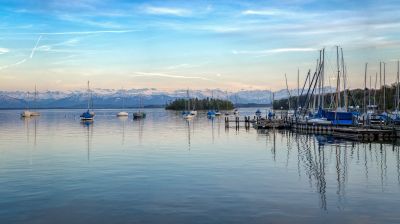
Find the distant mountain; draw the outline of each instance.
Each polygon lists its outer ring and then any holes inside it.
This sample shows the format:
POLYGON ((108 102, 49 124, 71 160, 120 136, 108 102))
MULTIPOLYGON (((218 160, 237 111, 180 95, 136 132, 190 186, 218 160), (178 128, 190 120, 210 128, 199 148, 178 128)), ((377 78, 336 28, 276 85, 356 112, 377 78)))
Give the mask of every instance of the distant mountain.
MULTIPOLYGON (((182 98, 187 97, 186 90, 182 89, 169 92, 151 88, 146 88, 142 89, 117 90, 111 89, 94 89, 92 92, 94 108, 118 108, 122 106, 123 99, 126 107, 139 107, 141 98, 144 106, 162 106, 178 98, 182 98)), ((24 108, 28 107, 47 108, 85 108, 87 104, 88 95, 86 91, 47 91, 38 92, 36 103, 32 92, 16 91, 0 91, 0 109, 13 108, 24 108)), ((220 89, 207 89, 203 90, 190 90, 190 97, 202 99, 209 97, 210 98, 228 99, 237 104, 270 104, 272 99, 272 93, 268 90, 242 90, 235 92, 227 92, 220 89)), ((286 89, 275 91, 275 100, 283 99, 288 97, 288 93, 286 89)), ((297 96, 297 89, 290 91, 292 96, 297 96)), ((332 92, 335 88, 326 88, 326 92, 332 92)))

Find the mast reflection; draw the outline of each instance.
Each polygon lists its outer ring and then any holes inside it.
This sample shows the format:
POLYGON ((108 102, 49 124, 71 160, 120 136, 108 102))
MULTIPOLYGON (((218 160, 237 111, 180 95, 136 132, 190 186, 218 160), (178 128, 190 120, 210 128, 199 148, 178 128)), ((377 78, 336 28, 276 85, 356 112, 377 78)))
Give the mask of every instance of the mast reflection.
POLYGON ((81 121, 81 125, 84 127, 86 136, 87 154, 87 160, 89 163, 90 159, 92 145, 93 133, 93 125, 94 127, 93 121, 81 121))

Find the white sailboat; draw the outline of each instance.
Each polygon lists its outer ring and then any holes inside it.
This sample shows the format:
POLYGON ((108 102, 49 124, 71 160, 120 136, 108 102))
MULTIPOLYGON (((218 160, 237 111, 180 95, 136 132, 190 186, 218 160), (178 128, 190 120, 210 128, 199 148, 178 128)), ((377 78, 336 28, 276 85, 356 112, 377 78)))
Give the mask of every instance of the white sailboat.
MULTIPOLYGON (((28 102, 26 110, 23 111, 20 115, 25 118, 35 116, 40 116, 40 113, 36 111, 30 111, 29 108, 29 104, 28 102)), ((34 100, 34 105, 36 106, 37 95, 37 91, 36 86, 35 84, 34 100)), ((29 98, 29 91, 27 94, 28 97, 26 98, 29 98)))
POLYGON ((189 112, 192 116, 196 116, 197 114, 197 110, 195 108, 195 103, 192 104, 192 108, 190 108, 190 102, 189 93, 189 89, 187 93, 188 95, 188 99, 189 105, 188 109, 191 111, 189 112))
MULTIPOLYGON (((34 100, 34 106, 36 110, 37 108, 37 96, 38 94, 37 89, 35 84, 34 100)), ((32 116, 40 116, 40 113, 36 111, 31 111, 30 114, 32 116)))
POLYGON ((187 90, 187 105, 186 103, 187 108, 184 109, 186 109, 184 113, 183 114, 183 118, 187 120, 188 120, 192 119, 195 115, 196 113, 197 115, 197 111, 195 112, 190 110, 190 105, 189 90, 187 90))
POLYGON ((129 115, 128 112, 124 111, 125 103, 124 104, 125 99, 124 95, 125 96, 123 93, 122 100, 122 110, 124 110, 117 113, 117 117, 127 117, 129 115))

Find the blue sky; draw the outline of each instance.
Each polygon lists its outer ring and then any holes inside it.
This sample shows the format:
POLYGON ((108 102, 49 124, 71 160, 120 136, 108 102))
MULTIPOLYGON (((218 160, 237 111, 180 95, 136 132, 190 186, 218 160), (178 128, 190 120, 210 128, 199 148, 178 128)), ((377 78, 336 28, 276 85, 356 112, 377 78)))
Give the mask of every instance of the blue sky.
POLYGON ((264 1, 213 1, 209 0, 187 1, 169 1, 85 0, 79 1, 67 0, 41 1, 37 0, 11 1, 0 0, 0 90, 29 90, 36 84, 40 89, 61 90, 83 89, 88 79, 97 88, 152 88, 167 89, 189 88, 193 89, 216 88, 235 90, 244 88, 255 89, 280 89, 285 87, 284 74, 288 74, 289 84, 293 89, 296 85, 297 67, 301 72, 301 77, 305 76, 307 69, 314 69, 319 49, 325 47, 327 51, 327 75, 333 76, 335 64, 335 45, 343 47, 351 87, 362 87, 365 61, 369 63, 368 74, 374 77, 381 61, 387 62, 387 82, 395 81, 396 61, 400 56, 400 4, 395 1, 322 1, 300 0, 264 1))

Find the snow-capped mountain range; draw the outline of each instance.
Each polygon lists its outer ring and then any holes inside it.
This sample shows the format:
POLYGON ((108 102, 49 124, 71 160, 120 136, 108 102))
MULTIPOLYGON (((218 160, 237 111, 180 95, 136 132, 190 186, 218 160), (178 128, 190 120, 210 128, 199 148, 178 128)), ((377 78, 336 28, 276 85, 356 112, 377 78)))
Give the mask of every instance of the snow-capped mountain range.
MULTIPOLYGON (((168 92, 152 88, 146 88, 142 89, 129 89, 125 90, 105 89, 95 89, 91 90, 94 108, 121 108, 123 100, 126 107, 139 107, 141 99, 144 106, 161 106, 175 99, 187 97, 187 90, 183 89, 168 92)), ((0 109, 13 108, 24 108, 28 107, 47 108, 86 108, 88 97, 88 91, 48 91, 38 91, 36 97, 36 102, 33 92, 17 91, 0 91, 0 109)), ((267 90, 242 90, 235 92, 229 92, 219 89, 207 89, 203 90, 190 90, 189 94, 191 98, 197 98, 201 99, 211 97, 222 99, 228 99, 237 104, 246 104, 250 103, 263 104, 267 104, 271 103, 272 97, 271 91, 267 90)), ((288 97, 288 91, 285 89, 273 92, 276 100, 288 97)), ((297 96, 297 88, 290 91, 292 96, 297 96)), ((327 92, 335 91, 331 87, 324 90, 327 92)))

